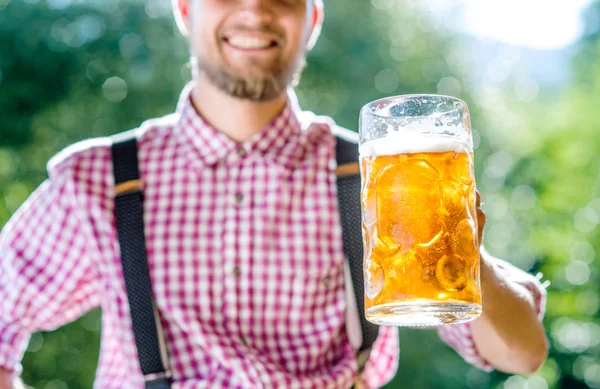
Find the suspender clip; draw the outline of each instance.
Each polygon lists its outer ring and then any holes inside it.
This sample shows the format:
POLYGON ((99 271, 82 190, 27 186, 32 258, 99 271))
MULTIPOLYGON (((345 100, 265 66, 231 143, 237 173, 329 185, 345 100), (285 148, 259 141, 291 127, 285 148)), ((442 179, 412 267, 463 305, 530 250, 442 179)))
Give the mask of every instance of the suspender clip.
POLYGON ((169 389, 170 387, 170 378, 169 380, 170 374, 168 373, 163 373, 156 375, 156 378, 151 379, 145 381, 145 389, 169 389))

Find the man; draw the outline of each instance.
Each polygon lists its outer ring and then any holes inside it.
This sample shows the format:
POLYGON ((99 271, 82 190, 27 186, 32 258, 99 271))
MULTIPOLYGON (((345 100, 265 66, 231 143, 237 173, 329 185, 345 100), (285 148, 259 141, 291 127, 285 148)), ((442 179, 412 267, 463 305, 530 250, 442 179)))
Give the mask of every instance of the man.
MULTIPOLYGON (((300 112, 288 87, 303 64, 307 49, 317 40, 323 14, 322 4, 313 0, 178 0, 173 6, 183 31, 188 34, 194 67, 194 82, 183 92, 176 114, 144 123, 137 132, 143 188, 147 250, 154 295, 166 336, 174 388, 350 388, 356 380, 356 359, 345 330, 344 256, 337 210, 333 122, 300 112)), ((0 389, 10 388, 31 332, 55 328, 100 305, 103 311, 101 352, 95 385, 98 389, 144 387, 134 343, 114 221, 114 186, 109 139, 96 139, 69 148, 48 163, 49 177, 5 226, 0 244, 0 389)), ((544 306, 544 290, 536 279, 482 252, 481 278, 485 304, 482 316, 471 324, 442 327, 439 334, 468 361, 482 368, 523 374, 534 372, 546 358, 547 344, 540 320, 544 306)), ((392 327, 382 327, 362 379, 374 389, 393 378, 398 364, 398 331, 392 327)), ((479 210, 480 232, 486 220, 479 210)))

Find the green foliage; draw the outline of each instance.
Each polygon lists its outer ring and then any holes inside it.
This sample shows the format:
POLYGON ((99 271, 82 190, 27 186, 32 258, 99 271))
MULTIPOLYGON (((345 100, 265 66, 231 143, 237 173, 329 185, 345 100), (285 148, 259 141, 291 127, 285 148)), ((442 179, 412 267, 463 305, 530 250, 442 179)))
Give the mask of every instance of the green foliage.
POLYGON ((0 105, 4 108, 0 115, 4 128, 0 134, 0 143, 18 145, 30 140, 31 120, 36 113, 45 108, 66 97, 69 89, 67 83, 69 75, 74 69, 75 56, 68 52, 57 52, 53 50, 54 41, 48 32, 56 19, 55 15, 49 14, 42 8, 27 7, 23 4, 10 4, 0 15, 0 44, 4 54, 0 58, 3 92, 0 96, 0 105), (15 31, 21 29, 23 20, 36 20, 35 24, 20 34, 15 35, 15 31))
MULTIPOLYGON (((600 2, 586 11, 587 29, 572 63, 573 81, 556 96, 541 90, 536 100, 527 98, 515 85, 526 85, 516 70, 500 82, 477 77, 476 53, 471 53, 470 38, 446 27, 439 15, 427 12, 415 1, 394 2, 382 0, 367 2, 329 0, 322 39, 310 56, 297 94, 305 108, 333 116, 343 127, 356 128, 359 109, 370 100, 394 94, 415 93, 441 93, 461 96, 470 105, 476 143, 477 180, 488 218, 485 243, 490 251, 531 272, 541 271, 551 283, 545 324, 552 344, 550 359, 534 377, 512 377, 496 372, 487 374, 467 365, 430 330, 401 329, 402 352, 399 374, 389 388, 570 388, 585 387, 600 388, 600 335, 597 255, 600 244, 600 141, 596 133, 600 78, 600 2)), ((190 77, 186 42, 178 33, 170 15, 169 2, 147 1, 0 0, 0 226, 46 176, 45 164, 58 150, 81 139, 115 133, 139 125, 144 119, 173 112, 181 88, 190 77)), ((53 333, 34 334, 24 361, 24 380, 36 388, 91 388, 98 356, 101 313, 97 310, 53 333)))

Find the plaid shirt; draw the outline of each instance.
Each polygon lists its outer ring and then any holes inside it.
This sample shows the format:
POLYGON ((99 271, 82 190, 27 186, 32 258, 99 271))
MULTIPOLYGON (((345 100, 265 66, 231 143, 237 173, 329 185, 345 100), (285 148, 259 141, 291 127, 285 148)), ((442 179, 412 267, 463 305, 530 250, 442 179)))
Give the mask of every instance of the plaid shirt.
MULTIPOLYGON (((138 129, 141 178, 145 194, 144 211, 148 258, 154 294, 166 335, 174 388, 349 388, 356 374, 355 354, 345 330, 344 255, 337 206, 334 145, 330 121, 299 112, 294 98, 273 122, 247 142, 237 144, 207 124, 195 110, 186 87, 175 114, 145 123, 138 129)), ((24 204, 5 227, 0 238, 0 366, 17 371, 31 332, 56 328, 99 306, 103 309, 101 350, 95 385, 98 389, 144 388, 137 357, 121 266, 114 216, 114 186, 109 139, 103 138, 75 144, 52 159, 48 165, 49 177, 24 204)), ((397 328, 383 326, 365 371, 365 381, 375 389, 394 377, 398 363, 399 345, 397 328)), ((490 368, 475 351, 468 324, 441 328, 443 338, 471 363, 490 368)))

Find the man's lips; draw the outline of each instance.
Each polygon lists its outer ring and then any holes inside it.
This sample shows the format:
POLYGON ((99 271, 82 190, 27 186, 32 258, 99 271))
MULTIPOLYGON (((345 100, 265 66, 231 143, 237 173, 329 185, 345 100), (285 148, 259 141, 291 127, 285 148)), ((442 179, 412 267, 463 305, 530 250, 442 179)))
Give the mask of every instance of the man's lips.
POLYGON ((225 35, 223 40, 231 46, 237 49, 244 50, 260 50, 271 49, 279 46, 279 39, 275 36, 271 34, 252 32, 233 32, 225 35))

